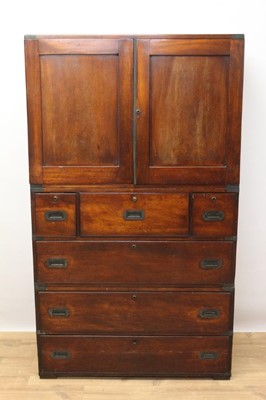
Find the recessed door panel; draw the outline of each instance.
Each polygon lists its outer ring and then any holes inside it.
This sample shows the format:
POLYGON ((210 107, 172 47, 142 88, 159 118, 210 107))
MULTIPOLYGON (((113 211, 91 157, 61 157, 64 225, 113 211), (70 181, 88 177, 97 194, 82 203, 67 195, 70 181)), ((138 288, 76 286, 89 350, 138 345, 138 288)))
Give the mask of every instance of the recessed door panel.
POLYGON ((118 55, 45 55, 40 58, 41 66, 42 112, 43 151, 44 165, 51 166, 63 165, 68 166, 99 166, 103 165, 110 166, 118 165, 119 160, 118 137, 118 55))
POLYGON ((151 102, 150 129, 150 166, 223 166, 225 162, 225 146, 227 127, 227 99, 228 77, 228 57, 220 56, 209 57, 205 56, 151 56, 151 87, 150 98, 151 102))

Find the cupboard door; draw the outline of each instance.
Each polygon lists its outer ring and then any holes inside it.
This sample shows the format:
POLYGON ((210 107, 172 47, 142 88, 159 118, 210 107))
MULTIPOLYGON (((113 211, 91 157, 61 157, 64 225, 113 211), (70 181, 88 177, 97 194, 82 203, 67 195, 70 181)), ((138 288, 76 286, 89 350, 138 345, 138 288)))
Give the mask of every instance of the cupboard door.
POLYGON ((243 62, 243 40, 236 38, 231 39, 145 39, 137 41, 137 86, 136 109, 137 169, 137 183, 144 184, 237 184, 239 180, 239 160, 243 62))
POLYGON ((132 155, 133 48, 133 41, 129 39, 83 39, 77 38, 25 40, 28 104, 29 148, 31 183, 58 184, 82 184, 131 183, 133 178, 132 155))

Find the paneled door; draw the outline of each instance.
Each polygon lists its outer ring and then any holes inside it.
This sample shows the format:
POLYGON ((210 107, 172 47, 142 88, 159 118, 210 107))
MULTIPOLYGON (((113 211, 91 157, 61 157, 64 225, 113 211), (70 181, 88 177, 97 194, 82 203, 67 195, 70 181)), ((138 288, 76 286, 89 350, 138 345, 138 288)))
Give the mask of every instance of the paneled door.
POLYGON ((137 79, 136 106, 137 170, 137 183, 145 184, 233 184, 238 182, 239 169, 242 85, 243 73, 243 40, 239 40, 237 36, 231 39, 206 39, 196 38, 176 39, 137 39, 137 79))
POLYGON ((30 177, 31 183, 56 184, 88 184, 131 183, 133 179, 132 152, 133 76, 133 39, 69 38, 45 38, 26 40, 27 85, 28 99, 30 177))

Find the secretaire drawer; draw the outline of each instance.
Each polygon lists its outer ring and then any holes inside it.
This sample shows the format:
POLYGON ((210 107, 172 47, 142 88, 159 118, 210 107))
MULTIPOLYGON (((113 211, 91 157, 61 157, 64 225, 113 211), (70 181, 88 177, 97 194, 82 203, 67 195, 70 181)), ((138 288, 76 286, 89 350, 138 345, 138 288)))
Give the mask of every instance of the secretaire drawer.
POLYGON ((192 236, 232 236, 236 235, 237 223, 237 202, 238 198, 237 194, 231 193, 204 193, 200 194, 192 194, 192 236))
POLYGON ((187 337, 165 336, 143 337, 125 336, 121 337, 109 336, 70 336, 64 335, 44 336, 38 336, 40 361, 40 374, 45 377, 45 373, 53 373, 58 376, 71 373, 71 375, 84 376, 88 375, 95 376, 194 376, 198 374, 212 376, 223 373, 230 373, 231 337, 219 336, 206 337, 202 336, 187 337))
POLYGON ((173 235, 184 236, 188 235, 189 219, 188 212, 189 198, 188 194, 164 193, 143 193, 135 195, 131 193, 96 193, 80 193, 80 232, 81 236, 124 235, 155 235, 166 236, 173 235))
POLYGON ((234 278, 235 252, 235 242, 203 241, 184 241, 180 242, 170 241, 69 241, 62 242, 51 241, 41 241, 35 242, 36 278, 38 282, 75 284, 134 285, 211 284, 220 284, 233 282, 234 278))
POLYGON ((35 202, 35 230, 34 234, 37 236, 62 236, 66 237, 71 236, 76 236, 76 194, 72 193, 37 193, 34 198, 35 202))
POLYGON ((232 322, 231 307, 233 296, 230 292, 185 292, 179 291, 173 292, 76 292, 64 291, 66 292, 38 292, 39 320, 39 329, 47 333, 100 334, 160 334, 182 333, 227 334, 232 328, 232 322))

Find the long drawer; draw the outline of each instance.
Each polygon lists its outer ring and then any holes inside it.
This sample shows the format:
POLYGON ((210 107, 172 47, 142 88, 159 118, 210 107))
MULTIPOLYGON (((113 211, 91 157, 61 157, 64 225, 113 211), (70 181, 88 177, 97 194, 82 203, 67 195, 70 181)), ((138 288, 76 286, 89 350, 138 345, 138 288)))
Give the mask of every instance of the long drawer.
POLYGON ((222 242, 206 241, 198 242, 142 241, 92 241, 88 242, 74 241, 69 242, 41 241, 35 243, 36 249, 36 278, 38 282, 73 284, 99 284, 118 285, 122 284, 145 285, 196 284, 220 284, 234 282, 235 242, 222 242))
POLYGON ((39 313, 38 329, 46 333, 71 333, 76 334, 80 333, 97 334, 177 334, 187 333, 196 334, 227 334, 232 328, 232 309, 233 295, 229 292, 186 292, 180 291, 170 292, 77 292, 65 291, 67 292, 39 292, 37 296, 39 313))
POLYGON ((219 336, 176 337, 172 336, 164 337, 160 336, 148 337, 118 337, 60 336, 42 336, 38 337, 39 345, 40 369, 41 376, 45 377, 45 374, 59 376, 75 375, 80 376, 184 376, 200 376, 214 377, 223 373, 228 379, 230 375, 231 337, 219 336))
POLYGON ((175 193, 142 193, 135 195, 128 193, 80 193, 80 236, 102 236, 109 235, 113 236, 120 235, 154 235, 167 236, 172 235, 183 236, 187 236, 189 232, 189 197, 188 193, 177 194, 175 193))

